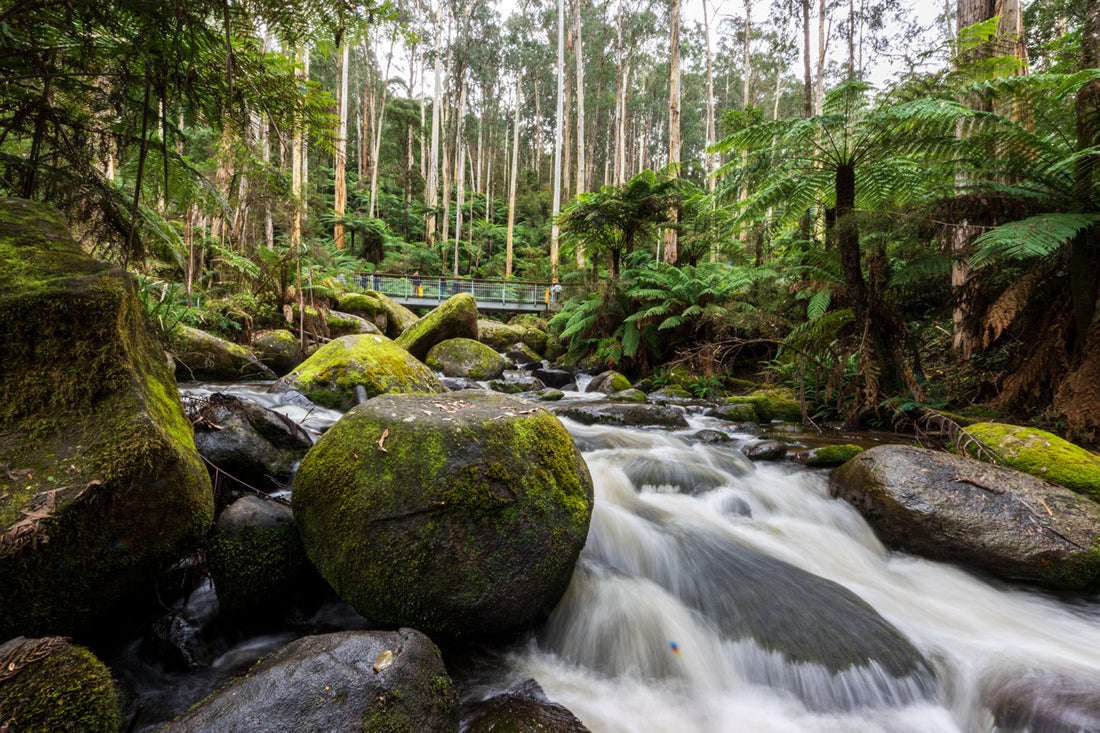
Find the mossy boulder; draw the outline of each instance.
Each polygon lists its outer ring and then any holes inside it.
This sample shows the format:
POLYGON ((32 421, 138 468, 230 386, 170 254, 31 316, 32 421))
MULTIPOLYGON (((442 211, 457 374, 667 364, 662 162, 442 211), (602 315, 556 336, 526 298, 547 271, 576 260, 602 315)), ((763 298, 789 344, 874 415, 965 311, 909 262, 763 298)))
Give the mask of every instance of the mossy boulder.
POLYGON ((549 387, 560 389, 576 389, 575 378, 572 372, 564 370, 547 368, 537 368, 532 371, 532 376, 540 380, 549 387))
POLYGON ((611 400, 617 402, 646 403, 648 399, 646 393, 634 388, 629 388, 613 392, 607 397, 611 400))
POLYGON ((746 396, 727 398, 726 402, 730 405, 747 404, 753 407, 758 420, 762 423, 771 422, 777 420, 787 422, 800 422, 802 413, 800 403, 793 390, 785 388, 758 389, 746 396))
MULTIPOLYGON (((380 303, 386 314, 385 334, 391 339, 395 339, 419 320, 417 315, 413 311, 384 294, 373 290, 366 294, 375 298, 380 303)), ((476 339, 476 335, 470 337, 476 339)))
POLYGON ((523 329, 515 327, 495 321, 480 318, 478 322, 478 333, 477 340, 498 352, 504 352, 513 344, 522 340, 523 329))
POLYGON ((552 334, 548 334, 546 347, 543 352, 544 358, 552 363, 556 363, 565 355, 567 350, 560 338, 552 334))
POLYGON ((797 457, 800 462, 810 467, 819 468, 840 466, 865 450, 859 446, 848 444, 839 444, 820 447, 798 453, 797 457))
POLYGON ((246 496, 234 502, 219 517, 209 542, 206 554, 207 564, 222 612, 229 615, 262 614, 277 609, 303 588, 311 570, 289 506, 254 496, 246 496))
POLYGON ((338 302, 338 310, 364 318, 373 323, 379 330, 389 336, 388 329, 388 309, 376 293, 350 293, 342 296, 338 302))
POLYGON ((426 635, 405 627, 397 631, 347 631, 300 638, 267 657, 241 677, 178 720, 161 729, 162 733, 216 733, 254 731, 269 733, 301 733, 307 731, 361 731, 365 733, 456 733, 458 729, 458 700, 438 649, 426 635))
POLYGON ((259 332, 252 337, 252 347, 258 358, 278 375, 287 374, 300 364, 306 357, 299 340, 292 332, 284 329, 259 332))
POLYGON ((606 394, 632 389, 632 385, 629 379, 617 371, 610 370, 601 373, 592 379, 586 387, 585 392, 598 392, 606 394))
MULTIPOLYGON (((985 422, 971 425, 965 430, 994 453, 999 463, 1065 487, 1100 501, 1100 457, 1051 433, 1035 429, 999 423, 985 422)), ((976 452, 973 446, 968 446, 968 451, 972 456, 976 452)))
POLYGON ((866 450, 832 472, 829 485, 831 493, 850 502, 865 517, 884 544, 933 559, 964 564, 1007 580, 1022 580, 1055 589, 1082 589, 1094 582, 1100 573, 1100 505, 1069 490, 1015 470, 994 466, 965 457, 908 446, 884 445, 866 450))
POLYGON ((383 330, 378 327, 369 319, 353 314, 337 311, 330 311, 327 316, 327 323, 329 336, 334 338, 345 335, 364 334, 383 334, 383 330))
POLYGON ((593 503, 592 482, 579 451, 559 420, 542 408, 493 392, 470 390, 441 396, 386 395, 356 406, 321 437, 302 462, 293 485, 293 510, 308 554, 323 577, 355 609, 377 623, 414 625, 426 632, 457 636, 491 635, 522 627, 542 618, 563 594, 586 536, 593 503))
POLYGON ((507 366, 506 360, 490 347, 480 342, 464 338, 455 338, 438 343, 430 349, 424 362, 434 370, 442 372, 444 376, 468 378, 476 380, 490 380, 499 378, 507 366))
POLYGON ((395 341, 398 346, 405 349, 418 359, 424 360, 431 347, 440 342, 454 338, 466 338, 476 340, 478 335, 478 316, 476 300, 470 293, 460 293, 453 296, 423 317, 407 327, 395 341))
POLYGON ((170 348, 176 363, 176 377, 183 381, 235 381, 257 379, 273 379, 277 376, 273 370, 262 362, 251 349, 188 326, 179 325, 173 330, 170 340, 170 348))
POLYGON ((513 364, 522 367, 541 363, 542 357, 524 342, 517 342, 508 349, 505 355, 513 364))
POLYGON ((681 387, 673 385, 668 385, 652 392, 649 396, 654 402, 680 402, 691 401, 695 399, 693 395, 687 390, 681 387))
POLYGON ((520 327, 520 340, 534 351, 541 354, 546 351, 548 340, 548 335, 544 330, 532 327, 520 327))
POLYGON ((178 391, 161 347, 151 336, 131 276, 87 256, 71 238, 58 213, 37 203, 0 199, 0 327, 6 339, 0 365, 0 481, 0 586, 3 590, 0 640, 19 635, 68 634, 97 622, 135 590, 149 586, 163 568, 190 552, 209 529, 214 511, 210 479, 194 447, 192 427, 183 412, 178 391))
POLYGON ((358 335, 341 337, 325 345, 302 363, 296 371, 279 380, 273 389, 277 390, 298 389, 316 403, 335 408, 346 408, 358 402, 357 388, 362 387, 366 399, 388 393, 441 393, 447 390, 428 367, 385 337, 378 335, 358 335))
POLYGON ((755 423, 760 422, 754 405, 746 402, 737 403, 724 405, 711 409, 707 412, 707 416, 713 417, 734 422, 740 422, 755 423))
POLYGON ((17 637, 0 645, 0 729, 14 733, 57 733, 61 731, 80 731, 86 733, 117 733, 119 722, 118 703, 110 672, 94 654, 59 637, 33 638, 17 637))

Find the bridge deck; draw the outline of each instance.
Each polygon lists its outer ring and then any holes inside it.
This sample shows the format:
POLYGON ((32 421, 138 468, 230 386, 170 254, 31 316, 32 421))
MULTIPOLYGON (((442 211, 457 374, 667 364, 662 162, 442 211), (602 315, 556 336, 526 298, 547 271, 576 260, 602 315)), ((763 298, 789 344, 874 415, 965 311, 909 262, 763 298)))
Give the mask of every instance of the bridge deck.
POLYGON ((519 281, 481 280, 465 278, 414 277, 406 275, 364 274, 359 277, 356 285, 365 290, 375 290, 410 308, 434 308, 446 299, 459 292, 468 292, 475 296, 480 311, 544 313, 557 310, 561 303, 551 300, 551 283, 519 281))

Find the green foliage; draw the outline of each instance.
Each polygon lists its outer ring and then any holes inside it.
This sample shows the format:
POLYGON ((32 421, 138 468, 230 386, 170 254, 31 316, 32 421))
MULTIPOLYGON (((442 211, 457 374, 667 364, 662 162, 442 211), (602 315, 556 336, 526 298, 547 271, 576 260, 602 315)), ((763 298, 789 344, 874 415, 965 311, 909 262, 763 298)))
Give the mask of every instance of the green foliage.
POLYGON ((724 395, 724 384, 720 377, 712 375, 708 376, 704 375, 696 378, 689 384, 688 389, 696 397, 702 399, 715 399, 724 395))
POLYGON ((1100 222, 1100 213, 1079 214, 1065 213, 1046 213, 1020 220, 991 229, 974 240, 973 244, 975 251, 971 258, 971 264, 978 267, 1004 260, 1019 260, 1051 257, 1072 240, 1079 232, 1100 222))
POLYGON ((173 330, 179 325, 196 321, 197 317, 193 309, 177 300, 178 286, 174 283, 167 283, 138 278, 137 293, 148 321, 162 344, 167 344, 173 330))

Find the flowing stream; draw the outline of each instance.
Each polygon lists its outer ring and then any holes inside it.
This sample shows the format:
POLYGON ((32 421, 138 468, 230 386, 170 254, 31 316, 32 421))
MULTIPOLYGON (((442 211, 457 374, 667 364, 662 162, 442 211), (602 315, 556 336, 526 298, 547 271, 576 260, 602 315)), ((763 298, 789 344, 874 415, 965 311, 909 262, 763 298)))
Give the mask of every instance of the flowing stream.
MULTIPOLYGON (((565 423, 582 450, 594 480, 596 500, 589 537, 568 591, 543 628, 507 649, 493 651, 494 669, 458 679, 466 700, 483 698, 533 677, 552 700, 567 706, 594 732, 851 731, 929 732, 1018 730, 995 724, 993 703, 1037 690, 1040 697, 1100 688, 1100 602, 1081 596, 1055 596, 1024 586, 998 584, 955 567, 886 550, 854 509, 827 494, 827 473, 784 462, 750 464, 736 448, 695 443, 689 437, 700 428, 731 428, 711 418, 690 416, 691 429, 672 432, 565 423)), ((1092 717, 1076 729, 1095 730, 1092 717)), ((322 424, 334 416, 314 412, 322 424)))

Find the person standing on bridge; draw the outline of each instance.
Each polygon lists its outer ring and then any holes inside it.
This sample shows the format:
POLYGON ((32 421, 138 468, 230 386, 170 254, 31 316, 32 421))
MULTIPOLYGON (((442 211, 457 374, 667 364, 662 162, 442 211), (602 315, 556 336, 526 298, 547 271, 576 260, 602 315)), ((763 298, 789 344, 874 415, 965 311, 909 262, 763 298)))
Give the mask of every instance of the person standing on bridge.
POLYGON ((553 283, 550 288, 551 302, 555 303, 559 301, 561 296, 562 288, 557 278, 553 278, 553 283))
POLYGON ((421 288, 421 280, 418 269, 413 274, 412 279, 413 295, 420 297, 424 294, 421 288))

